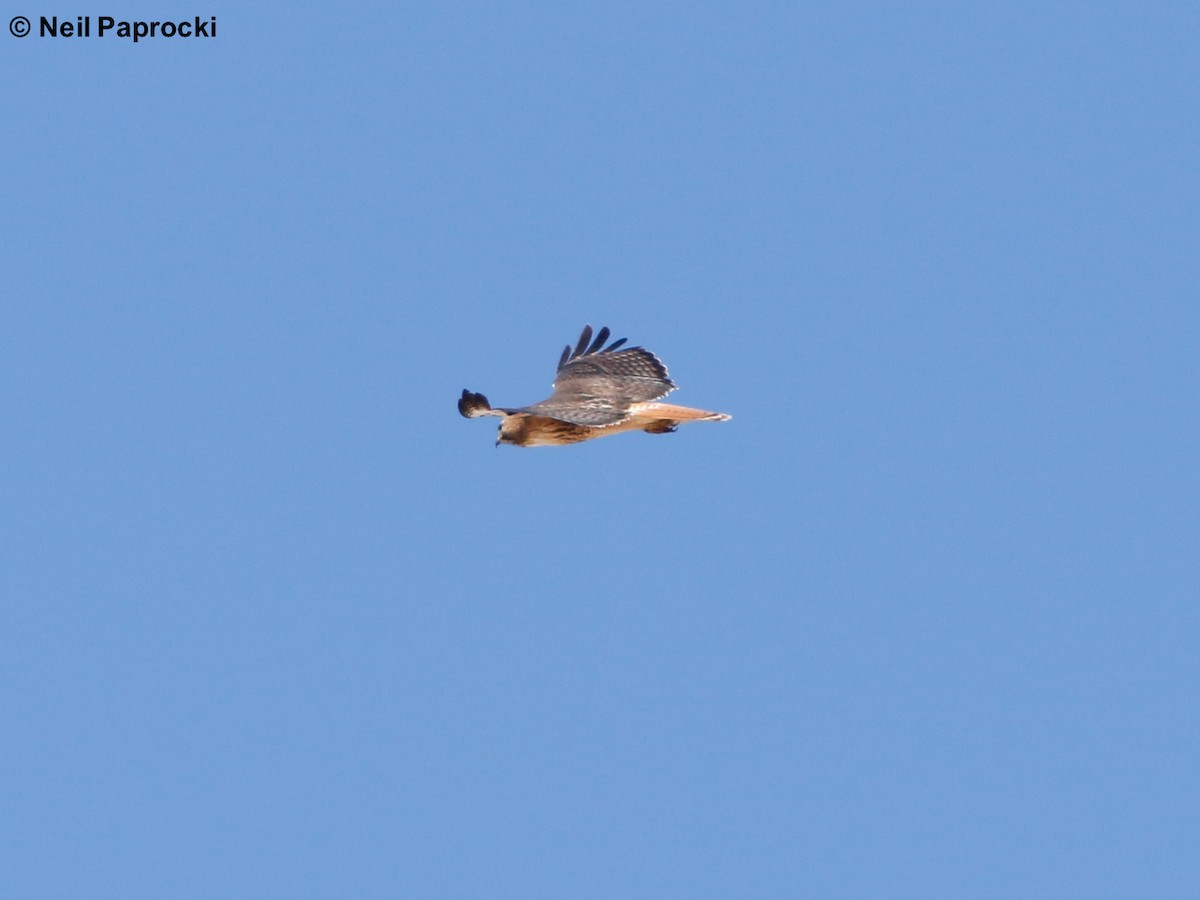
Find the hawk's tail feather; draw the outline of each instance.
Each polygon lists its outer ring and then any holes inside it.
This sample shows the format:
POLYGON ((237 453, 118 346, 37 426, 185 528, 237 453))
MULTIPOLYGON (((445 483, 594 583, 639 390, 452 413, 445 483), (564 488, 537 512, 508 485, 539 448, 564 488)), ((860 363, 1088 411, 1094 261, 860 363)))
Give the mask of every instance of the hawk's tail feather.
POLYGON ((670 404, 655 402, 643 402, 631 405, 629 411, 633 417, 680 422, 685 421, 727 421, 733 417, 729 414, 714 412, 670 404))

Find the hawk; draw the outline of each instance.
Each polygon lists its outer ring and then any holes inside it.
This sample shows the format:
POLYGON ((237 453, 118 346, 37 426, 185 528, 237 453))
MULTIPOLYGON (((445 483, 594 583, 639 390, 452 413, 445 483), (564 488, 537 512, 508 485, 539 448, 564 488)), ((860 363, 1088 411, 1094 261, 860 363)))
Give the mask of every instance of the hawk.
POLYGON ((574 349, 568 344, 560 357, 551 396, 541 402, 518 408, 493 408, 484 395, 464 390, 457 406, 461 415, 468 418, 491 416, 501 417, 496 443, 526 447, 570 444, 627 431, 641 430, 653 434, 673 433, 683 421, 729 421, 730 415, 656 402, 676 388, 661 360, 640 346, 621 349, 627 339, 619 339, 606 346, 611 331, 603 326, 592 340, 592 327, 586 324, 574 349))

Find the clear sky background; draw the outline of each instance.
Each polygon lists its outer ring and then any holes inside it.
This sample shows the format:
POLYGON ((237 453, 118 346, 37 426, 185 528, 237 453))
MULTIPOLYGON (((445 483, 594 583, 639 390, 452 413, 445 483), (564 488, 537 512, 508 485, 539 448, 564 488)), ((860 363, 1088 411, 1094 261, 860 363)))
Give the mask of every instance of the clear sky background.
POLYGON ((1200 880, 1200 365, 1200 13, 1193 3, 477 3, 187 6, 133 2, 114 8, 11 5, 0 16, 2 282, 0 495, 0 896, 25 898, 396 897, 1194 897, 1200 880), (515 406, 546 396, 560 349, 589 321, 657 352, 681 387, 673 400, 733 414, 733 421, 555 449, 494 448, 495 421, 463 421, 454 404, 463 387, 515 406), (38 15, 218 16, 215 39, 37 38, 38 15), (13 14, 32 18, 35 35, 10 37, 13 14))

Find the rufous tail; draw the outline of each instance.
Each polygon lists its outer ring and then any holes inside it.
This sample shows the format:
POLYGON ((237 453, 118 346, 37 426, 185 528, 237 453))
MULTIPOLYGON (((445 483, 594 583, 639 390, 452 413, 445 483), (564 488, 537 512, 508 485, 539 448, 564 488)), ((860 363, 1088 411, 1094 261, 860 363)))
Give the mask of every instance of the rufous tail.
POLYGON ((663 419, 677 421, 726 421, 732 418, 729 414, 708 411, 670 404, 654 402, 633 403, 629 409, 635 418, 663 419))

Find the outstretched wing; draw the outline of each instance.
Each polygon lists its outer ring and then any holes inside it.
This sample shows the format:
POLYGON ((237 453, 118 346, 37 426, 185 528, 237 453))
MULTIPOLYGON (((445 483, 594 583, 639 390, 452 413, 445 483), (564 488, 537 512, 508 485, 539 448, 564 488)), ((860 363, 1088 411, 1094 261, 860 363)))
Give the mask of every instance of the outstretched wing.
POLYGON ((660 399, 675 388, 663 363, 642 347, 620 349, 627 339, 620 339, 604 348, 611 331, 603 326, 592 341, 592 328, 587 325, 573 351, 568 344, 560 358, 553 394, 545 400, 521 410, 579 425, 596 426, 613 425, 628 419, 630 404, 660 399))

